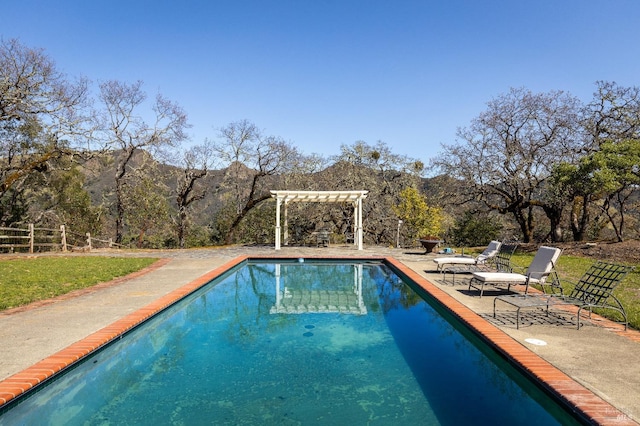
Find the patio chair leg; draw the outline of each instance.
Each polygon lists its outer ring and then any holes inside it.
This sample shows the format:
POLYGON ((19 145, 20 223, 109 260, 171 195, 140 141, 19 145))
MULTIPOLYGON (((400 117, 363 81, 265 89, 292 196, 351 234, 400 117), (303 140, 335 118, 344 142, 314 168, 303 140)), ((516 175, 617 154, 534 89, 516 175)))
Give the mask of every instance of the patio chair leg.
MULTIPOLYGON (((476 280, 473 278, 472 277, 469 281, 468 291, 471 291, 472 287, 475 289, 479 289, 473 285, 479 281, 480 280, 476 280)), ((480 291, 480 293, 479 297, 481 298, 483 294, 484 286, 484 281, 481 281, 480 291)))
POLYGON ((577 318, 577 328, 579 331, 580 327, 580 320, 582 308, 583 307, 579 307, 578 309, 577 318))

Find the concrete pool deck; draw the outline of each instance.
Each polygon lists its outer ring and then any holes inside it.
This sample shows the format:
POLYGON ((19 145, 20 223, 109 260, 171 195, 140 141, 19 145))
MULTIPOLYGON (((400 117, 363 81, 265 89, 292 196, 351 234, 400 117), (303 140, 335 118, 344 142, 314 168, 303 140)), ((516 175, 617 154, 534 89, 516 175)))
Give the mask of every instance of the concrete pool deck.
POLYGON ((271 247, 233 247, 218 249, 113 252, 91 253, 95 255, 157 257, 163 259, 143 273, 99 285, 92 289, 21 308, 0 312, 0 380, 10 384, 18 373, 128 316, 139 312, 175 290, 200 279, 238 256, 262 256, 393 257, 446 294, 475 312, 515 340, 519 347, 525 347, 619 410, 602 423, 619 424, 635 424, 640 418, 640 335, 636 330, 623 331, 605 321, 597 321, 596 325, 587 325, 578 331, 560 318, 549 323, 530 316, 531 323, 516 329, 512 322, 513 316, 507 309, 501 310, 496 320, 492 318, 493 298, 488 294, 481 298, 467 294, 463 276, 457 276, 457 286, 444 285, 431 259, 435 256, 418 249, 395 249, 376 247, 366 247, 361 252, 350 247, 332 246, 327 248, 285 247, 277 252, 271 247), (524 341, 532 338, 547 342, 543 347, 524 341))

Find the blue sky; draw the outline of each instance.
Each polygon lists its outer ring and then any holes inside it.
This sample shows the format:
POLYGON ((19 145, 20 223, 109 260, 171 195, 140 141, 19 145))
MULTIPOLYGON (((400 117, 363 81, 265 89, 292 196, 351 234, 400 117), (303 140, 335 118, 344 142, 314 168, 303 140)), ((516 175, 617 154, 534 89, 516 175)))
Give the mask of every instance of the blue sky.
POLYGON ((157 91, 179 104, 188 112, 193 143, 217 137, 217 129, 233 121, 248 119, 268 134, 282 137, 307 154, 338 155, 341 147, 362 140, 373 145, 380 139, 398 153, 426 161, 441 150, 440 144, 455 142, 457 128, 467 126, 473 118, 486 109, 486 102, 516 86, 539 92, 562 89, 587 102, 591 99, 597 80, 614 81, 623 86, 640 86, 640 0, 492 0, 448 0, 432 1, 384 0, 182 0, 108 0, 0 1, 0 36, 5 39, 16 38, 29 47, 42 48, 68 76, 85 76, 97 83, 111 79, 133 82, 141 79, 151 98, 157 91))

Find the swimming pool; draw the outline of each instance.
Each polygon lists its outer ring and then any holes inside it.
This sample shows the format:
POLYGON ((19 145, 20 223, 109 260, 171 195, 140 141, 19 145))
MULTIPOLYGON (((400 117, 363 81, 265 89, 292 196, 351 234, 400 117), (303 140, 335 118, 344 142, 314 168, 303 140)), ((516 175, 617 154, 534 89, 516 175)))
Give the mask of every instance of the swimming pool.
POLYGON ((40 390, 10 404, 0 418, 0 423, 9 424, 49 419, 51 423, 222 424, 312 424, 345 423, 452 424, 471 423, 566 424, 571 420, 551 399, 487 349, 480 350, 477 339, 450 323, 383 262, 311 261, 307 259, 272 262, 264 260, 249 261, 232 270, 75 366, 40 390))

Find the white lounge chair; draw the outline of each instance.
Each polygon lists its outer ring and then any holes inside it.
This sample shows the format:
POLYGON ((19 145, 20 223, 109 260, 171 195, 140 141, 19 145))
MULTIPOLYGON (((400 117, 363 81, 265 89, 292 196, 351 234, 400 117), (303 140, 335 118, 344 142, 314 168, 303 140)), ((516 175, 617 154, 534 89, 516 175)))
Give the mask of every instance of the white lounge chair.
POLYGON ((489 258, 474 264, 455 264, 451 266, 447 266, 442 269, 443 282, 447 283, 447 275, 452 276, 451 284, 455 286, 455 281, 456 275, 461 273, 466 274, 470 274, 476 272, 506 272, 510 273, 514 271, 511 264, 511 258, 517 247, 517 243, 513 242, 502 242, 497 253, 489 258))
POLYGON ((441 272, 446 266, 455 265, 463 265, 476 266, 484 264, 498 253, 502 242, 496 241, 491 241, 490 243, 481 254, 476 257, 464 256, 456 256, 440 257, 433 259, 437 266, 437 270, 441 272))
POLYGON ((530 284, 544 284, 545 280, 552 272, 556 262, 561 253, 561 249, 547 246, 540 246, 534 258, 524 274, 504 272, 474 272, 473 276, 469 282, 469 290, 475 289, 480 291, 480 297, 482 297, 485 285, 491 285, 495 287, 504 286, 509 290, 512 285, 526 285, 525 292, 526 293, 530 284))

